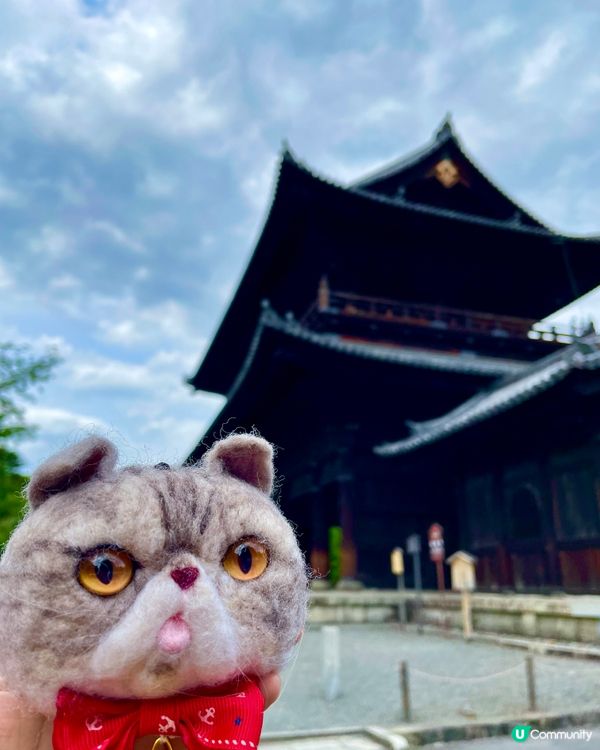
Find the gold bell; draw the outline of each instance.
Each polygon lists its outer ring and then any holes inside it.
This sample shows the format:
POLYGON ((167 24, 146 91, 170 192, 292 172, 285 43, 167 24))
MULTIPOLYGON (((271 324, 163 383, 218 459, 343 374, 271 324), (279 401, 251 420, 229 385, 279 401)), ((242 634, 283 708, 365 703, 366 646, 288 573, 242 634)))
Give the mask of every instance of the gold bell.
POLYGON ((157 738, 153 745, 152 750, 174 750, 168 738, 163 736, 157 738))

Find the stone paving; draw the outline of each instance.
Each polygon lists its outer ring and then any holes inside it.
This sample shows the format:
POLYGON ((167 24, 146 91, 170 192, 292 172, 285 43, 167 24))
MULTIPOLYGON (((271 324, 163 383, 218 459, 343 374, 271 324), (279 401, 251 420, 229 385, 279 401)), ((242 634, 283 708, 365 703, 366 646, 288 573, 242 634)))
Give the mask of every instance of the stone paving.
MULTIPOLYGON (((365 736, 345 736, 341 736, 310 738, 306 738, 294 740, 261 742, 260 747, 264 750, 383 750, 382 745, 365 736)), ((463 748, 457 748, 457 750, 463 750, 463 748)))
MULTIPOLYGON (((425 723, 489 718, 523 714, 527 709, 524 651, 486 643, 463 641, 430 634, 422 635, 402 631, 398 625, 340 625, 341 655, 341 695, 330 702, 323 699, 322 670, 322 635, 319 627, 313 626, 308 630, 299 649, 295 664, 285 673, 282 697, 265 715, 265 732, 374 726, 390 727, 402 723, 398 667, 400 660, 407 660, 409 665, 413 722, 425 723)), ((600 662, 553 656, 535 656, 535 669, 539 711, 562 712, 598 707, 600 703, 600 662)))
MULTIPOLYGON (((582 739, 544 739, 528 740, 523 743, 522 748, 534 748, 534 750, 585 750, 583 749, 596 750, 600 745, 600 727, 589 727, 593 734, 589 742, 582 739)), ((494 738, 446 743, 440 743, 424 746, 422 750, 434 750, 439 747, 445 750, 514 750, 520 746, 509 737, 504 738, 494 738)), ((571 732, 576 728, 561 730, 571 732)), ((316 746, 311 750, 317 750, 316 746)))

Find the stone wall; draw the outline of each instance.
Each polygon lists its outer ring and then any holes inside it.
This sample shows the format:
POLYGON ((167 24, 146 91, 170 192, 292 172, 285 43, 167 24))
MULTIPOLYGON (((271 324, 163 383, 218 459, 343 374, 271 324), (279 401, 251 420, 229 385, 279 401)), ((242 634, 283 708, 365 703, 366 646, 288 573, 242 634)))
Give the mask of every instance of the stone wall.
POLYGON ((309 620, 314 623, 370 623, 394 621, 398 619, 398 606, 400 601, 398 592, 394 591, 366 589, 359 591, 340 591, 332 590, 311 592, 309 620))
MULTIPOLYGON (((577 641, 587 643, 600 643, 600 596, 493 594, 473 593, 473 626, 476 631, 567 641, 577 641)), ((392 590, 369 590, 358 591, 313 591, 311 595, 310 621, 314 623, 352 623, 398 621, 398 606, 402 600, 406 601, 410 621, 451 629, 461 629, 460 594, 425 591, 418 598, 413 591, 402 594, 392 590)))

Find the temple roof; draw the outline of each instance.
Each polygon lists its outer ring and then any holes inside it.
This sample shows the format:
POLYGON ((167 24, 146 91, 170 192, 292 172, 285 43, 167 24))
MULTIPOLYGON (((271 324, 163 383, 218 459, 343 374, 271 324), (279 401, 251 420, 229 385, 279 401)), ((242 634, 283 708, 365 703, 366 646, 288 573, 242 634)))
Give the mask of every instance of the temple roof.
MULTIPOLYGON (((197 389, 227 394, 236 378, 251 342, 262 299, 270 299, 277 310, 290 310, 299 318, 310 303, 320 275, 329 273, 336 287, 373 296, 389 297, 541 320, 600 284, 600 239, 576 238, 554 233, 521 211, 505 210, 503 219, 492 211, 474 213, 448 205, 435 205, 414 200, 409 194, 389 194, 381 187, 386 180, 405 178, 447 148, 461 149, 449 123, 439 133, 435 145, 404 164, 350 186, 343 186, 316 174, 297 159, 287 147, 281 157, 272 203, 260 236, 237 291, 196 374, 188 381, 197 389)), ((508 199, 476 171, 473 162, 460 162, 459 168, 470 170, 467 177, 482 195, 494 197, 487 205, 502 206, 508 199)), ((455 158, 467 158, 462 150, 455 158)))
POLYGON ((509 410, 551 388, 563 380, 574 370, 595 370, 600 368, 600 337, 592 336, 575 343, 534 363, 524 366, 519 374, 505 378, 474 396, 456 408, 438 418, 417 423, 413 422, 406 423, 412 434, 407 438, 394 442, 374 446, 374 452, 381 456, 391 456, 405 454, 448 437, 475 424, 509 410))
MULTIPOLYGON (((388 371, 395 388, 408 375, 421 379, 428 371, 432 375, 439 371, 446 374, 450 391, 458 389, 461 399, 493 380, 522 372, 527 367, 527 363, 507 357, 487 356, 467 352, 449 351, 435 351, 385 343, 374 343, 335 333, 314 331, 289 315, 281 316, 265 300, 244 357, 235 378, 226 394, 227 400, 206 431, 206 435, 218 434, 222 426, 233 419, 236 426, 243 426, 248 429, 255 424, 255 403, 265 396, 272 401, 272 394, 280 388, 282 374, 288 363, 296 358, 305 367, 307 361, 315 362, 313 372, 318 374, 324 365, 329 371, 334 360, 345 371, 353 361, 370 361, 388 371), (281 356, 282 351, 286 352, 286 357, 281 356)), ((190 456, 190 460, 197 460, 203 450, 201 442, 190 456)))
POLYGON ((292 338, 300 339, 313 345, 348 355, 412 367, 434 370, 496 377, 518 374, 527 369, 527 364, 522 361, 505 358, 486 356, 464 352, 446 352, 362 341, 336 334, 315 332, 292 318, 280 317, 265 300, 245 364, 240 373, 238 380, 242 379, 251 362, 264 329, 269 328, 280 332, 292 338))
POLYGON ((412 202, 454 210, 459 213, 477 215, 499 220, 550 231, 542 222, 518 204, 498 187, 481 169, 464 147, 455 131, 449 114, 437 130, 429 143, 406 156, 379 169, 354 183, 351 187, 364 191, 380 194, 395 198, 404 198, 412 202))

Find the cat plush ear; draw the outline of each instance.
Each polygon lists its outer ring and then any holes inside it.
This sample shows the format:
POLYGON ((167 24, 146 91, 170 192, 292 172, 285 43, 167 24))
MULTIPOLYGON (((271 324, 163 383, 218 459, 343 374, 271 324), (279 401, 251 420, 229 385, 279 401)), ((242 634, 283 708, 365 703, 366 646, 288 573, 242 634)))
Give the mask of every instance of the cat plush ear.
POLYGON ((273 487, 274 470, 273 465, 273 450, 271 444, 264 439, 254 435, 246 434, 236 434, 216 442, 203 457, 203 464, 210 473, 230 475, 247 483, 270 495, 273 487))
POLYGON ((27 496, 32 509, 38 508, 50 495, 62 492, 84 483, 96 477, 101 478, 108 476, 114 468, 117 458, 117 451, 114 445, 106 439, 98 436, 94 436, 83 440, 50 458, 34 471, 27 488, 27 496))

